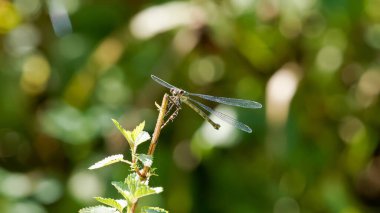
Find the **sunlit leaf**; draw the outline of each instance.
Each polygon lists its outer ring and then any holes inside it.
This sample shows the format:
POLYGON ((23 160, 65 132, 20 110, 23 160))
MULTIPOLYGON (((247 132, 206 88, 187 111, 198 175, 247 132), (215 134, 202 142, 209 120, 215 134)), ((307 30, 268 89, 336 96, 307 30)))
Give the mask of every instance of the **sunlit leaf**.
POLYGON ((150 207, 144 206, 143 208, 142 206, 141 213, 167 213, 169 212, 161 208, 155 207, 150 207))
POLYGON ((110 207, 103 206, 99 205, 100 206, 95 206, 91 207, 83 208, 79 210, 79 213, 122 213, 117 210, 117 209, 110 207))
POLYGON ((146 141, 150 139, 151 138, 148 132, 142 131, 141 131, 139 135, 137 137, 135 141, 135 145, 137 146, 146 141))
POLYGON ((150 155, 142 154, 138 154, 137 153, 136 158, 142 162, 144 166, 146 166, 151 167, 151 166, 153 162, 153 157, 150 155))
POLYGON ((140 134, 143 130, 145 126, 145 121, 144 121, 138 125, 132 132, 132 139, 134 142, 135 144, 137 140, 136 140, 140 134))
POLYGON ((135 200, 132 194, 129 189, 128 185, 126 183, 119 181, 113 181, 112 184, 123 197, 127 200, 128 204, 131 204, 135 202, 135 200))
POLYGON ((96 200, 102 203, 115 208, 119 210, 118 211, 122 212, 125 207, 126 207, 128 203, 124 200, 116 200, 109 198, 95 197, 96 200))
POLYGON ((114 124, 119 130, 123 135, 124 136, 131 147, 133 150, 134 148, 134 140, 132 136, 132 133, 131 132, 124 129, 119 123, 119 122, 114 119, 112 119, 112 120, 114 124))
POLYGON ((129 189, 128 191, 132 194, 132 197, 136 200, 142 197, 147 196, 153 194, 157 194, 163 191, 163 188, 161 187, 150 187, 144 183, 140 181, 140 179, 137 175, 133 174, 132 174, 128 176, 125 181, 129 189))
POLYGON ((89 167, 90 170, 95 169, 101 168, 102 167, 107 166, 114 163, 119 162, 123 160, 123 155, 121 154, 117 154, 119 155, 114 155, 107 157, 104 159, 100 161, 89 167))

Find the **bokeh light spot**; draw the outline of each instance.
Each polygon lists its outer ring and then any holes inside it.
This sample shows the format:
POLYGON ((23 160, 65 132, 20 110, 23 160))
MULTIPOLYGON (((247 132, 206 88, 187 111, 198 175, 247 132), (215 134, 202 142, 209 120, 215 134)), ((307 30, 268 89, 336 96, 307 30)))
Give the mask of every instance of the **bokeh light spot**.
POLYGON ((360 79, 358 87, 359 91, 360 90, 364 93, 369 96, 377 96, 380 92, 380 69, 371 69, 363 74, 360 79))
POLYGON ((58 180, 52 179, 42 179, 37 183, 34 195, 41 203, 48 204, 54 203, 56 201, 61 197, 63 193, 63 189, 61 184, 58 180))
POLYGON ((30 201, 26 201, 24 202, 18 202, 8 207, 7 212, 8 213, 29 213, 47 213, 47 211, 40 205, 34 202, 30 201))
POLYGON ((50 66, 46 58, 41 55, 30 55, 26 60, 22 68, 21 84, 21 88, 27 93, 33 95, 39 94, 39 93, 43 92, 46 87, 47 82, 50 76, 50 66))
POLYGON ((68 182, 68 187, 70 192, 78 201, 86 203, 92 201, 94 196, 100 196, 104 193, 104 189, 103 182, 92 172, 85 171, 81 171, 73 174, 70 178, 68 182))
POLYGON ((236 14, 241 14, 254 7, 255 0, 230 0, 232 6, 236 14))
POLYGON ((209 56, 194 61, 190 66, 189 71, 189 76, 192 81, 196 84, 201 85, 205 85, 218 80, 223 76, 224 72, 224 64, 222 60, 218 57, 216 56, 209 56))
POLYGON ((342 63, 343 58, 342 53, 342 51, 338 48, 334 46, 326 46, 322 48, 321 48, 317 55, 316 62, 319 68, 323 71, 332 72, 330 71, 335 71, 339 68, 342 63))
POLYGON ((282 197, 276 201, 273 212, 276 213, 298 213, 300 212, 300 208, 299 205, 296 200, 290 197, 282 197))
POLYGON ((32 190, 32 185, 31 181, 26 175, 20 174, 10 174, 3 179, 0 184, 0 189, 2 193, 3 194, 9 197, 18 198, 26 197, 27 196, 31 194, 32 190))
POLYGON ((339 127, 339 135, 342 140, 347 143, 350 143, 354 141, 354 138, 358 132, 364 128, 364 126, 362 122, 358 119, 356 117, 352 117, 350 116, 344 118, 340 126, 339 127))
POLYGON ((356 99, 360 106, 364 107, 368 107, 370 105, 375 101, 377 96, 380 92, 380 69, 376 68, 371 68, 371 69, 367 71, 360 77, 358 85, 355 96, 356 96, 356 99))
POLYGON ((112 65, 116 63, 116 62, 120 57, 123 52, 124 48, 123 42, 122 44, 121 41, 116 38, 111 37, 106 39, 99 45, 94 53, 93 57, 97 64, 101 68, 97 69, 98 73, 98 74, 102 74, 112 65))
POLYGON ((14 3, 14 4, 17 9, 21 13, 23 17, 28 17, 32 18, 37 15, 40 11, 41 10, 42 2, 41 0, 15 0, 14 3))
POLYGON ((341 50, 343 50, 346 48, 347 44, 347 40, 345 32, 340 29, 335 28, 331 28, 326 31, 323 37, 323 45, 327 46, 331 46, 336 47, 341 50))
POLYGON ((6 50, 10 55, 19 56, 30 52, 34 50, 40 42, 41 38, 40 37, 40 33, 33 24, 24 24, 19 26, 10 32, 5 39, 5 41, 4 45, 6 50))
POLYGON ((290 63, 286 65, 275 73, 268 82, 267 87, 267 92, 266 97, 267 102, 266 104, 268 121, 271 125, 276 126, 283 126, 288 116, 289 109, 290 103, 296 91, 299 82, 301 77, 299 68, 297 64, 290 63))
POLYGON ((287 15, 281 19, 279 29, 282 35, 286 37, 287 38, 294 38, 298 36, 301 33, 302 29, 302 23, 300 19, 300 17, 298 17, 295 15, 287 15))
POLYGON ((7 1, 0 1, 0 33, 5 33, 9 31, 17 26, 21 19, 21 18, 13 4, 7 1))
POLYGON ((104 77, 99 80, 96 90, 96 95, 99 100, 106 105, 113 108, 120 106, 126 103, 126 101, 130 98, 131 94, 130 90, 124 82, 124 77, 122 73, 122 70, 116 67, 114 67, 113 69, 112 67, 112 72, 110 72, 104 77))
POLYGON ((45 132, 53 137, 58 138, 67 143, 74 144, 89 143, 91 140, 98 132, 101 124, 94 122, 93 114, 91 114, 91 109, 85 113, 88 114, 83 113, 76 108, 73 107, 60 102, 52 104, 49 110, 43 114, 40 115, 40 121, 42 128, 45 132))
POLYGON ((181 26, 186 26, 186 25, 195 27, 206 21, 206 16, 202 8, 190 3, 186 2, 171 2, 158 6, 154 6, 142 11, 133 18, 130 25, 130 29, 133 35, 137 38, 143 39, 147 39, 154 36, 159 33, 181 26))

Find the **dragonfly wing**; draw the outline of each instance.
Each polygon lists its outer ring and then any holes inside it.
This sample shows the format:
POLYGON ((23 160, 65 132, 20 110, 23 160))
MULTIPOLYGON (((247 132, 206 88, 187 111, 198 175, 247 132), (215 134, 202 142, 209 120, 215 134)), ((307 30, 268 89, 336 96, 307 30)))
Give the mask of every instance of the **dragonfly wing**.
POLYGON ((163 86, 170 89, 174 88, 178 88, 174 86, 155 76, 156 75, 151 75, 151 78, 158 83, 163 86))
POLYGON ((236 106, 244 108, 260 108, 263 106, 259 103, 254 101, 241 99, 228 98, 224 97, 219 97, 201 94, 193 93, 187 93, 192 96, 196 96, 210 101, 216 102, 227 105, 236 106))
POLYGON ((252 132, 252 129, 246 125, 224 114, 220 112, 216 111, 205 105, 189 97, 188 100, 189 100, 200 106, 202 108, 212 114, 213 114, 222 120, 243 131, 250 133, 252 132))

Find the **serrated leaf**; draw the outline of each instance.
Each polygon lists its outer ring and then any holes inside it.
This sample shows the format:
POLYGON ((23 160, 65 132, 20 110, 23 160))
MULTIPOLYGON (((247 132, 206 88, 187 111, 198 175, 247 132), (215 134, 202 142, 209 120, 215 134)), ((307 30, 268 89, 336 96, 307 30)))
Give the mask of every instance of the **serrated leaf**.
POLYGON ((132 138, 135 143, 137 138, 143 130, 145 126, 145 121, 144 121, 138 125, 132 132, 132 138))
POLYGON ((120 213, 117 209, 110 207, 103 206, 99 205, 100 206, 95 206, 91 207, 83 208, 79 210, 79 213, 120 213))
POLYGON ((109 156, 100 161, 99 161, 88 168, 89 169, 91 170, 100 168, 106 166, 107 166, 114 163, 119 162, 123 160, 123 155, 121 154, 117 154, 119 155, 115 155, 109 156))
POLYGON ((131 132, 124 129, 119 123, 119 122, 114 119, 112 119, 113 122, 115 126, 116 126, 126 139, 132 149, 134 149, 134 137, 133 139, 132 134, 131 132))
POLYGON ((161 208, 155 207, 148 207, 144 206, 143 208, 142 206, 141 213, 170 213, 166 210, 161 208))
POLYGON ((126 183, 119 181, 113 181, 112 184, 123 197, 125 198, 129 205, 130 205, 135 202, 135 200, 132 194, 129 189, 128 185, 126 183))
POLYGON ((105 198, 99 197, 95 197, 96 200, 102 203, 115 208, 120 212, 122 212, 125 207, 127 206, 127 202, 124 200, 115 200, 111 198, 105 198))
POLYGON ((136 154, 136 158, 142 162, 144 166, 146 166, 151 167, 151 166, 153 162, 153 157, 151 155, 141 154, 136 154))
POLYGON ((151 167, 149 170, 149 175, 152 176, 158 176, 158 174, 156 174, 155 170, 156 172, 157 168, 151 167))
POLYGON ((135 174, 133 173, 128 176, 125 181, 129 189, 128 191, 130 192, 135 202, 139 198, 153 194, 157 194, 163 191, 163 188, 161 187, 150 187, 142 182, 141 182, 139 177, 135 174))
POLYGON ((141 131, 137 137, 135 141, 135 145, 137 146, 146 141, 150 139, 151 138, 148 132, 142 131, 141 131))
POLYGON ((140 179, 135 173, 132 173, 126 178, 125 182, 119 182, 115 181, 111 183, 118 191, 127 201, 129 205, 136 202, 139 198, 153 194, 157 194, 163 191, 163 187, 150 187, 144 183, 140 181, 140 179))

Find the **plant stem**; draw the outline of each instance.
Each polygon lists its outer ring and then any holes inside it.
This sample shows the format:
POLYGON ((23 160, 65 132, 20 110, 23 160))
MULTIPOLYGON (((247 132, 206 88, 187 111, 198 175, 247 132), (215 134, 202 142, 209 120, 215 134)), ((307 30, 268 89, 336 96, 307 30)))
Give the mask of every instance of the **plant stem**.
POLYGON ((136 209, 137 205, 137 201, 138 202, 137 200, 134 204, 133 202, 130 212, 131 210, 131 213, 134 213, 136 209))
MULTIPOLYGON (((167 110, 168 102, 168 97, 170 97, 166 94, 165 93, 160 107, 159 108, 159 113, 155 128, 150 144, 147 154, 151 156, 153 156, 158 140, 161 130, 161 128, 164 122, 164 118, 167 110)), ((145 165, 142 172, 140 172, 137 167, 135 171, 138 175, 139 175, 141 180, 145 180, 147 179, 147 175, 149 171, 150 167, 146 166, 145 165)), ((135 212, 137 206, 138 200, 137 201, 133 203, 130 209, 130 212, 133 213, 135 212)), ((132 162, 136 162, 134 161, 132 160, 132 162)))
MULTIPOLYGON (((165 93, 161 104, 159 113, 156 124, 155 128, 150 145, 147 153, 148 155, 153 156, 158 140, 161 130, 161 128, 164 122, 164 118, 167 110, 168 102, 169 99, 167 98, 170 97, 166 94, 165 93)), ((147 174, 149 171, 150 167, 146 166, 145 166, 140 176, 142 180, 145 180, 147 178, 147 174)))

